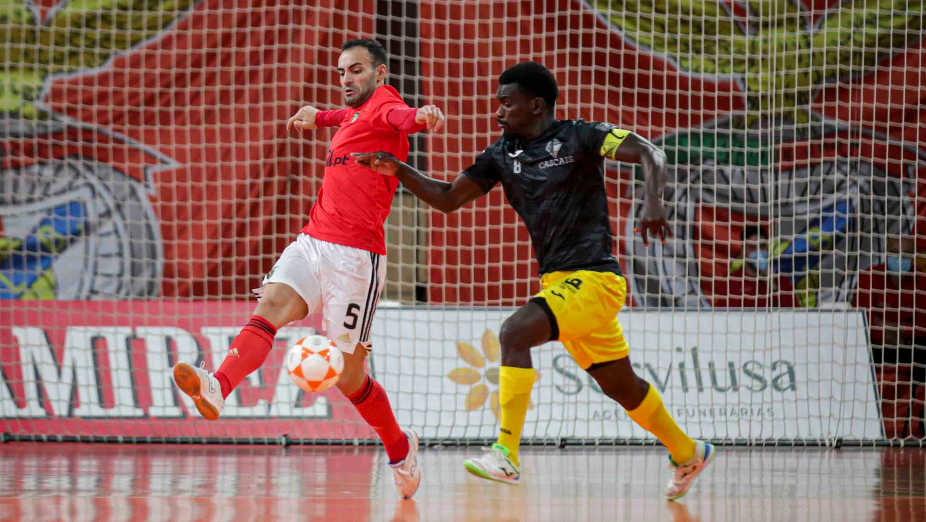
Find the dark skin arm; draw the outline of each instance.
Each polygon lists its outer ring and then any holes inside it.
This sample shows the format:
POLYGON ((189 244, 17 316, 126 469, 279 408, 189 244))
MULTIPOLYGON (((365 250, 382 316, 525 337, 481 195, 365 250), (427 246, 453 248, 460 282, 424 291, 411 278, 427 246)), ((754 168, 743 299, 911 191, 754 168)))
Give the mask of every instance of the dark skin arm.
POLYGON ((641 165, 644 176, 644 207, 640 225, 636 230, 641 234, 644 245, 649 245, 649 237, 658 237, 663 243, 667 237, 671 237, 671 229, 666 220, 666 211, 662 203, 662 194, 667 181, 666 162, 666 154, 648 140, 634 133, 630 133, 614 151, 601 151, 604 157, 627 163, 637 163, 641 165))
POLYGON ((480 186, 462 173, 451 183, 433 179, 427 176, 408 164, 399 160, 394 156, 385 152, 353 153, 357 163, 383 174, 396 177, 405 187, 430 206, 445 213, 450 213, 484 194, 480 186))
MULTIPOLYGON (((429 177, 388 153, 380 151, 372 153, 353 153, 356 162, 380 173, 398 178, 405 187, 430 206, 445 213, 450 213, 484 194, 481 187, 465 175, 460 174, 452 183, 440 181, 429 177)), ((658 237, 664 242, 666 238, 671 236, 671 230, 666 220, 666 212, 662 203, 662 192, 666 183, 665 154, 653 144, 644 138, 631 132, 616 149, 602 153, 607 157, 618 161, 641 164, 644 175, 645 202, 639 230, 645 245, 649 245, 649 237, 658 237)))

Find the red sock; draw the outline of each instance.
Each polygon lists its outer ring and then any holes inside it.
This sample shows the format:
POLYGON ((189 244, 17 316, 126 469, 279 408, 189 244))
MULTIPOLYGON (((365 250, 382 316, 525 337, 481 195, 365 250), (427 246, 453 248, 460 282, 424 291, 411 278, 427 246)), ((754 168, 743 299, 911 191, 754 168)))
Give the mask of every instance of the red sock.
POLYGON ((382 386, 368 375, 359 390, 348 397, 364 419, 377 433, 384 444, 390 463, 396 463, 404 459, 409 450, 408 440, 396 421, 385 391, 382 386))
POLYGON ((223 397, 227 397, 230 392, 249 374, 258 369, 264 362, 271 349, 276 330, 273 324, 260 316, 254 315, 242 329, 238 336, 234 340, 228 353, 215 375, 221 386, 223 397))

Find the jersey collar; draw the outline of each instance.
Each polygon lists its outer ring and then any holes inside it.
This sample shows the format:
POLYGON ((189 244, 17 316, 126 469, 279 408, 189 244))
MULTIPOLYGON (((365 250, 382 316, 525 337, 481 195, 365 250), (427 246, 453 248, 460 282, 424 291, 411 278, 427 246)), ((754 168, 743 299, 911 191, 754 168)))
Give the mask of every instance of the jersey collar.
POLYGON ((547 141, 560 130, 565 121, 559 120, 554 120, 549 127, 548 127, 536 137, 526 140, 519 136, 511 137, 506 137, 505 148, 506 152, 510 155, 517 155, 518 152, 525 150, 535 143, 543 141, 547 141))

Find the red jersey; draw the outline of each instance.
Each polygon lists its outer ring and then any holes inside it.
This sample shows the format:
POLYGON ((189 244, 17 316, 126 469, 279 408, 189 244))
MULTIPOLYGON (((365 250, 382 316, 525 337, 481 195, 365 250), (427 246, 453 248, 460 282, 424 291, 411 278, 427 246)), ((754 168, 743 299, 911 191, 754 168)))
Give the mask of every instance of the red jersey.
POLYGON ((309 222, 303 227, 302 232, 321 240, 367 250, 385 256, 384 222, 390 212, 392 199, 399 183, 397 178, 384 175, 357 164, 350 153, 386 151, 403 161, 407 160, 409 149, 408 135, 426 127, 414 123, 414 119, 407 117, 408 111, 415 111, 407 106, 393 87, 382 84, 364 104, 356 108, 350 107, 335 111, 319 111, 315 123, 320 127, 338 125, 339 129, 330 142, 322 184, 310 213, 309 222), (395 109, 402 117, 390 115, 395 109))

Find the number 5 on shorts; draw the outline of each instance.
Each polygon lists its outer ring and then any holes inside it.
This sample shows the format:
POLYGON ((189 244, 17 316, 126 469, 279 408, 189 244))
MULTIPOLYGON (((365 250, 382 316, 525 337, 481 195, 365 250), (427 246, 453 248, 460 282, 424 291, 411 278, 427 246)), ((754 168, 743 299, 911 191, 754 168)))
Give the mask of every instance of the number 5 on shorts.
POLYGON ((360 309, 359 305, 355 303, 350 303, 347 308, 346 315, 346 319, 342 326, 348 329, 352 329, 356 328, 359 318, 358 313, 360 309))

